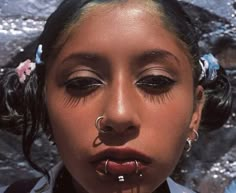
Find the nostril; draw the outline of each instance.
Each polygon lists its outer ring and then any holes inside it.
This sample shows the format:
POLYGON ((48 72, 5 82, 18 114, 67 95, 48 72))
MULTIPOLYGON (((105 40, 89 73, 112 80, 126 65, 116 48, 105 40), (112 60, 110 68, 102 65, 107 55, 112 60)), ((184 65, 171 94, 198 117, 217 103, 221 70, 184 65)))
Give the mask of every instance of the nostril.
POLYGON ((110 134, 114 133, 112 134, 123 134, 127 133, 125 134, 132 133, 135 129, 136 127, 135 126, 123 127, 122 128, 120 127, 115 128, 111 126, 105 126, 102 128, 102 132, 105 133, 110 134))
POLYGON ((131 126, 126 129, 129 131, 134 130, 136 128, 133 126, 131 126))
POLYGON ((110 126, 105 126, 103 130, 106 132, 112 132, 113 130, 114 129, 110 126))

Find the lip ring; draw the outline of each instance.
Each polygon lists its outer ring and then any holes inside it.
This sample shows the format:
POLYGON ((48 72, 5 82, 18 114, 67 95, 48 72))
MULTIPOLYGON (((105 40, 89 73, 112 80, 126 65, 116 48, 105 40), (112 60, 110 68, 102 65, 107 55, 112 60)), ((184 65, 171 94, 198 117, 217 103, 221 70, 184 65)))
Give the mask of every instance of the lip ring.
POLYGON ((136 171, 135 171, 137 175, 139 171, 139 167, 138 162, 139 161, 135 160, 136 171))
MULTIPOLYGON (((126 174, 127 172, 121 173, 123 172, 118 172, 117 166, 114 165, 120 164, 123 162, 130 162, 130 165, 129 169, 128 170, 132 170, 133 174, 140 175, 146 169, 148 165, 152 164, 152 158, 148 156, 143 153, 136 150, 128 147, 122 148, 118 148, 110 147, 91 156, 90 160, 89 161, 95 169, 95 170, 104 174, 105 175, 115 175, 126 174), (112 162, 111 164, 111 160, 113 160, 118 163, 116 164, 112 162), (132 161, 133 163, 132 165, 131 163, 132 161)), ((126 171, 127 170, 123 167, 129 167, 124 164, 125 165, 121 167, 121 169, 126 171)))
MULTIPOLYGON (((104 165, 104 170, 105 174, 108 174, 108 169, 109 159, 107 159, 104 165)), ((139 172, 139 165, 137 160, 134 160, 135 166, 135 173, 138 174, 139 172)))
POLYGON ((108 168, 107 170, 109 159, 107 159, 105 163, 104 170, 105 174, 108 174, 108 168))

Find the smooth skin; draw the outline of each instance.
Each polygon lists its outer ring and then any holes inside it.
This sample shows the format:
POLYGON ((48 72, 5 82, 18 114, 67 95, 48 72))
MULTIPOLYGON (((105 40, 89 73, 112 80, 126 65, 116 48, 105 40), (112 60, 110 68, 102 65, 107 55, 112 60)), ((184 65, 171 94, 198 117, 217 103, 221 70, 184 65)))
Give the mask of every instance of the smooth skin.
POLYGON ((63 161, 68 170, 71 174, 77 191, 93 193, 132 192, 151 193, 157 189, 173 171, 182 153, 188 137, 194 139, 193 129, 198 130, 203 104, 203 90, 201 86, 194 88, 193 83, 192 66, 184 48, 176 38, 174 34, 165 29, 158 14, 153 15, 149 10, 140 3, 132 1, 121 6, 108 5, 100 6, 88 11, 85 18, 77 23, 69 33, 60 51, 48 70, 46 80, 46 99, 49 116, 54 138, 63 161), (144 153, 150 157, 152 161, 143 175, 142 181, 136 184, 128 181, 120 185, 116 180, 99 175, 90 162, 91 157, 109 147, 118 148, 130 148, 144 153), (114 134, 100 137, 95 126, 95 118, 102 115, 106 116, 102 123, 112 129, 114 134))

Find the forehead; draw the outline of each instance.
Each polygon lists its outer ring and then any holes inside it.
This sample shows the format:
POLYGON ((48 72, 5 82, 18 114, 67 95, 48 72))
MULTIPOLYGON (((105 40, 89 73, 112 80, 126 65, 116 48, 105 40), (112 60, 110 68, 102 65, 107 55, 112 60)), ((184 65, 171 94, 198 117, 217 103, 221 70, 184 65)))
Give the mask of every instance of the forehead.
POLYGON ((114 52, 118 50, 127 50, 128 48, 143 49, 152 49, 152 47, 163 48, 180 55, 185 56, 183 53, 184 47, 174 34, 167 30, 164 26, 162 13, 159 8, 149 3, 140 3, 140 1, 130 1, 127 3, 114 3, 98 4, 88 5, 80 18, 68 28, 61 39, 61 50, 64 56, 76 49, 84 49, 86 52, 86 48, 93 49, 97 52, 97 51, 101 52, 106 49, 111 49, 111 42, 117 45, 112 47, 114 52))
POLYGON ((127 1, 123 0, 125 1, 112 1, 104 3, 98 3, 92 2, 87 4, 82 8, 75 13, 73 18, 71 22, 66 25, 64 30, 63 30, 59 39, 55 47, 59 47, 64 44, 66 40, 71 33, 76 28, 89 20, 89 22, 98 18, 104 22, 102 23, 108 22, 112 22, 118 15, 122 15, 128 19, 130 19, 126 16, 131 16, 131 15, 135 16, 142 15, 141 13, 149 14, 153 20, 161 15, 161 12, 157 5, 152 2, 154 1, 146 0, 147 1, 141 0, 131 0, 127 1))

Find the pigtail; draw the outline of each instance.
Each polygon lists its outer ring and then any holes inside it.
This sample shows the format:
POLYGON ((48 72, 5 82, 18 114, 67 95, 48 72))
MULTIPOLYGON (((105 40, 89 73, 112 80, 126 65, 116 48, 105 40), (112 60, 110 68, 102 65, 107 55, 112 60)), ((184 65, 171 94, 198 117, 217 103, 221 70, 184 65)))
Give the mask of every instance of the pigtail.
POLYGON ((45 126, 46 124, 44 120, 45 109, 43 92, 42 92, 44 85, 45 65, 42 64, 41 57, 42 51, 42 47, 43 46, 39 45, 36 54, 35 63, 30 61, 29 59, 21 63, 15 68, 2 68, 0 71, 0 111, 1 115, 0 120, 1 126, 5 127, 7 125, 9 131, 22 136, 22 147, 25 158, 31 166, 33 168, 45 175, 49 176, 46 170, 38 166, 31 158, 31 149, 33 144, 35 140, 39 135, 40 129, 42 129, 42 122, 45 126))
POLYGON ((205 96, 206 98, 202 116, 201 124, 205 129, 212 130, 220 128, 226 122, 229 117, 231 113, 232 105, 232 90, 231 85, 227 77, 227 75, 224 69, 219 65, 218 66, 218 61, 211 55, 205 55, 205 59, 207 57, 206 61, 204 62, 207 62, 209 66, 207 70, 203 67, 203 74, 206 73, 200 81, 200 83, 203 87, 205 91, 205 96))
POLYGON ((3 128, 12 132, 16 134, 18 134, 22 133, 23 123, 23 117, 24 101, 23 97, 24 87, 21 83, 15 68, 1 68, 0 79, 0 114, 1 114, 0 118, 0 122, 1 128, 3 128))
POLYGON ((42 123, 44 118, 44 114, 45 108, 44 110, 45 105, 43 103, 44 99, 42 94, 44 78, 43 79, 39 78, 42 76, 44 65, 37 65, 37 67, 30 77, 29 75, 28 80, 25 85, 24 92, 24 101, 25 105, 24 118, 24 129, 22 137, 23 152, 26 159, 31 166, 36 170, 48 176, 49 179, 49 175, 45 169, 40 167, 32 160, 31 156, 31 152, 32 146, 35 140, 37 139, 42 128, 42 123))

